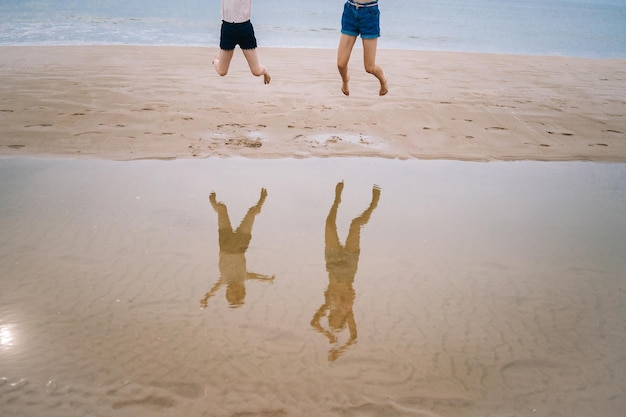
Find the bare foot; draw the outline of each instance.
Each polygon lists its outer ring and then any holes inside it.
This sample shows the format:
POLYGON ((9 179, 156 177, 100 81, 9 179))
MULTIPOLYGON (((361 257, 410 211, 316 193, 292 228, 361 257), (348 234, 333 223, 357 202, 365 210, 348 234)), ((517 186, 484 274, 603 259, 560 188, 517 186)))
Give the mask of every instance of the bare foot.
POLYGON ((342 91, 344 95, 349 96, 350 94, 348 82, 350 81, 343 81, 342 84, 341 91, 342 91))
POLYGON ((209 197, 209 198, 211 205, 215 208, 217 205, 218 204, 216 198, 216 193, 212 191, 209 197))
POLYGON ((372 191, 372 200, 370 204, 370 207, 375 208, 377 205, 380 198, 381 190, 379 186, 375 185, 374 184, 372 191))
POLYGON ((382 96, 386 95, 388 93, 388 89, 387 80, 385 79, 381 84, 380 88, 379 95, 382 96))
POLYGON ((271 80, 271 78, 266 69, 264 73, 263 72, 264 80, 264 84, 269 84, 271 80))
POLYGON ((344 187, 344 182, 342 181, 336 185, 335 194, 335 200, 340 201, 342 192, 344 187))

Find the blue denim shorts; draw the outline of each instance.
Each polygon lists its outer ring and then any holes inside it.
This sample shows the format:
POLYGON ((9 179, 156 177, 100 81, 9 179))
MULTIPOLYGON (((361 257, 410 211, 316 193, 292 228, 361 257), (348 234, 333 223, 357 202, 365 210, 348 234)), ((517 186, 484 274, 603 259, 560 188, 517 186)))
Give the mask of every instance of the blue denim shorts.
POLYGON ((255 49, 257 46, 257 42, 252 24, 249 20, 242 23, 231 23, 223 21, 221 26, 220 49, 228 51, 235 49, 236 45, 239 45, 241 49, 255 49))
POLYGON ((360 35, 364 39, 371 39, 380 37, 380 13, 377 0, 371 2, 359 4, 349 0, 345 3, 342 18, 341 33, 350 36, 356 37, 360 35))

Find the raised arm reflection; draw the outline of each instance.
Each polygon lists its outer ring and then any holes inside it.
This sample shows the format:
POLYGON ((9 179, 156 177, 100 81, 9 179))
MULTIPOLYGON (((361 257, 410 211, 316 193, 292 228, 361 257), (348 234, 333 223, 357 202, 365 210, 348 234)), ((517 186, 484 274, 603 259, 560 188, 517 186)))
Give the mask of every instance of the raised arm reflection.
POLYGON ((233 231, 226 206, 223 202, 218 203, 214 191, 210 196, 210 202, 218 217, 219 252, 219 265, 220 277, 216 284, 205 295, 200 301, 201 307, 206 308, 209 300, 222 286, 226 284, 226 298, 231 308, 236 308, 244 305, 246 293, 245 281, 249 279, 272 282, 275 277, 249 272, 247 270, 245 254, 251 240, 252 228, 256 215, 260 213, 263 204, 267 196, 267 191, 263 188, 257 203, 248 210, 237 229, 233 231))
POLYGON ((361 229, 369 220, 371 215, 377 206, 380 196, 380 189, 374 185, 372 192, 372 197, 369 207, 359 216, 353 219, 350 225, 349 232, 344 245, 340 244, 336 223, 337 211, 340 203, 344 184, 341 182, 336 185, 334 201, 326 220, 325 231, 325 258, 329 281, 325 294, 325 302, 316 312, 311 321, 311 326, 316 330, 326 336, 333 346, 329 351, 328 360, 333 361, 340 357, 345 351, 357 341, 357 327, 353 312, 353 306, 355 298, 355 292, 353 285, 358 266, 360 250, 360 235, 361 229), (343 343, 339 341, 338 336, 347 326, 348 330, 348 339, 343 343), (328 326, 324 327, 321 323, 321 319, 328 314, 328 326))

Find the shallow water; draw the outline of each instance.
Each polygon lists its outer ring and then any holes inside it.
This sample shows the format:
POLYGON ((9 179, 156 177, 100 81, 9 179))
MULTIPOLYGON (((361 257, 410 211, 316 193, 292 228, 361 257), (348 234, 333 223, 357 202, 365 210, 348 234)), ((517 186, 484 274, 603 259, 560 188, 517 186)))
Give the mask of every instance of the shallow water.
POLYGON ((626 324, 626 215, 626 164, 511 162, 484 163, 366 159, 252 160, 224 159, 120 162, 89 160, 11 158, 0 160, 0 410, 2 416, 473 416, 621 416, 626 406, 626 324), (339 182, 344 181, 340 202, 335 196, 339 182), (232 230, 227 225, 224 209, 228 209, 232 230))

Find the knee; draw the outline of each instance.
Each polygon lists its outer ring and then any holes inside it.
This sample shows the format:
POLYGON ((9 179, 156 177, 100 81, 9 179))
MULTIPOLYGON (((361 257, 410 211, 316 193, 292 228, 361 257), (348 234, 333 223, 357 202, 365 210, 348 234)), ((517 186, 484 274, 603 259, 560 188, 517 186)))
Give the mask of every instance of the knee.
POLYGON ((228 71, 228 68, 223 68, 218 65, 215 65, 214 63, 214 68, 216 72, 219 76, 223 76, 227 75, 228 71))
POLYGON ((348 66, 349 65, 345 62, 339 62, 337 63, 337 67, 339 71, 339 72, 343 72, 347 70, 348 66))
POLYGON ((374 74, 376 71, 377 67, 376 65, 366 64, 365 67, 365 71, 370 74, 374 74))
POLYGON ((263 66, 261 65, 250 69, 252 74, 255 76, 260 76, 265 74, 266 70, 267 69, 263 66))
POLYGON ((216 57, 213 61, 212 63, 215 70, 217 74, 221 76, 225 76, 227 74, 228 70, 228 66, 219 65, 221 64, 220 60, 216 57))

